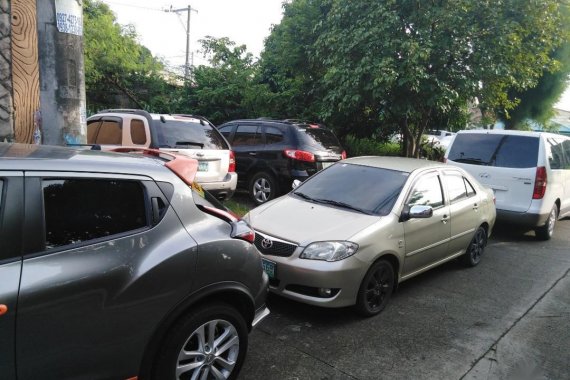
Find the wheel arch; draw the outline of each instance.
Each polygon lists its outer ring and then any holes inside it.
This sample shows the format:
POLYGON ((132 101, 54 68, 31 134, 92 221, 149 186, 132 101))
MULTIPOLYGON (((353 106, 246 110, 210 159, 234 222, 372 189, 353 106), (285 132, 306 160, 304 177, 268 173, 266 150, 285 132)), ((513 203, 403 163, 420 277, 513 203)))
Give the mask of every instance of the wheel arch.
POLYGON ((394 271, 394 292, 398 289, 399 280, 400 276, 400 271, 401 265, 400 260, 396 254, 391 252, 386 252, 381 254, 370 264, 369 268, 377 262, 381 260, 386 261, 390 263, 394 271))
POLYGON ((213 284, 201 289, 187 297, 171 310, 156 327, 147 344, 142 357, 138 378, 142 380, 151 378, 156 355, 158 353, 162 343, 171 328, 182 318, 193 310, 197 310, 202 305, 213 303, 220 303, 229 305, 235 308, 238 312, 244 316, 248 328, 251 332, 251 326, 255 313, 255 307, 253 298, 243 284, 229 282, 227 283, 213 284))

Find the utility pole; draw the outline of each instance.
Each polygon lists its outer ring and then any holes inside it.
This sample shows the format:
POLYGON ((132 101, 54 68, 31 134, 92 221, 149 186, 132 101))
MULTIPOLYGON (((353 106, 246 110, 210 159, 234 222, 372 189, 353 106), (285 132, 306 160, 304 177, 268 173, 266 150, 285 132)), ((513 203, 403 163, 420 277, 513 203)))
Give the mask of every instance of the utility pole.
POLYGON ((199 11, 189 5, 185 8, 177 9, 172 9, 172 7, 168 10, 164 10, 167 12, 173 12, 178 15, 183 12, 187 12, 187 21, 185 29, 186 31, 186 44, 185 67, 185 79, 188 81, 190 77, 190 59, 189 61, 190 53, 190 30, 191 12, 193 11, 197 13, 199 11))

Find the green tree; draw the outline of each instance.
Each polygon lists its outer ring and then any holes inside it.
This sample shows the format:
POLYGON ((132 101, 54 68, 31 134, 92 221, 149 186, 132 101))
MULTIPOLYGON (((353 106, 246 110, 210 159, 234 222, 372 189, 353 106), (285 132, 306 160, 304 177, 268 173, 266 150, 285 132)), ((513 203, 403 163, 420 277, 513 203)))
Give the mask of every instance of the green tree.
MULTIPOLYGON (((497 112, 505 122, 507 129, 517 129, 527 127, 527 120, 530 119, 541 124, 546 128, 550 128, 548 121, 554 114, 553 106, 555 105, 566 88, 570 73, 570 30, 566 27, 562 36, 563 40, 562 45, 555 49, 550 55, 558 64, 551 70, 544 70, 536 86, 521 92, 515 91, 509 91, 509 97, 519 104, 512 111, 499 110, 497 112)), ((567 4, 562 4, 561 13, 564 19, 564 25, 570 25, 570 8, 567 4)))
POLYGON ((208 58, 209 65, 201 65, 193 70, 192 83, 187 88, 189 105, 194 113, 198 113, 206 116, 215 124, 239 118, 263 116, 266 109, 263 105, 267 103, 268 93, 267 86, 258 83, 255 78, 258 68, 257 64, 254 60, 252 54, 247 52, 245 45, 236 46, 235 42, 231 41, 226 37, 222 38, 215 38, 209 36, 201 40, 203 55, 208 58))
POLYGON ((137 42, 137 35, 133 26, 119 26, 113 13, 106 4, 95 0, 86 0, 83 5, 84 23, 84 43, 86 92, 89 110, 93 112, 104 108, 115 107, 126 102, 120 100, 121 97, 129 99, 127 103, 133 106, 150 110, 154 108, 160 108, 171 103, 170 99, 164 99, 163 94, 170 94, 173 86, 166 82, 162 77, 164 66, 160 61, 153 57, 148 49, 137 42))

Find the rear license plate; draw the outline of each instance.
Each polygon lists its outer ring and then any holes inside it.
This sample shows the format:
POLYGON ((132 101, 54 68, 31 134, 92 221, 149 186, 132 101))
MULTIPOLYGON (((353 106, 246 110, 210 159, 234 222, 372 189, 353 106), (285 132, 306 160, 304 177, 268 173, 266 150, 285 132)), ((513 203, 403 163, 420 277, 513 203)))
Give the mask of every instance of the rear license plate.
POLYGON ((269 278, 273 278, 275 277, 276 263, 270 261, 262 258, 262 264, 263 268, 269 277, 269 278))
POLYGON ((204 172, 208 171, 209 167, 209 163, 207 162, 199 162, 198 169, 199 172, 204 172))

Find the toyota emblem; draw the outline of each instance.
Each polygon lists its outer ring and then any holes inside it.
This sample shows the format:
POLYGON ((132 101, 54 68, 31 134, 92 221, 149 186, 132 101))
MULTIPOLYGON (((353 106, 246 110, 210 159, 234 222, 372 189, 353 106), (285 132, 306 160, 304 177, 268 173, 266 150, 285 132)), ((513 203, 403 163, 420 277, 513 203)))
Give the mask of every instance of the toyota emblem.
POLYGON ((273 241, 267 238, 264 238, 261 242, 261 244, 262 248, 266 249, 270 249, 273 245, 273 241))

